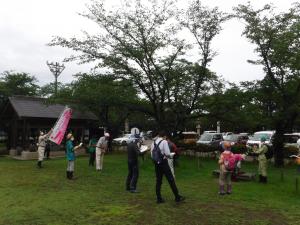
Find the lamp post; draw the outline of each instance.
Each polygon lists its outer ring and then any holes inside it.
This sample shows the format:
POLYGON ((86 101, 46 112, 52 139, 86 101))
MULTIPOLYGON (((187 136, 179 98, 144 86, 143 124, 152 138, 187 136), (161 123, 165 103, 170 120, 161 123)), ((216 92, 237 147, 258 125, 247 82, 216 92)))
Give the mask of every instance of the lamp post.
POLYGON ((53 74, 55 78, 55 96, 57 96, 57 85, 58 85, 57 81, 58 77, 62 72, 65 68, 64 64, 61 64, 61 65, 57 62, 48 62, 47 60, 47 64, 50 70, 53 74))

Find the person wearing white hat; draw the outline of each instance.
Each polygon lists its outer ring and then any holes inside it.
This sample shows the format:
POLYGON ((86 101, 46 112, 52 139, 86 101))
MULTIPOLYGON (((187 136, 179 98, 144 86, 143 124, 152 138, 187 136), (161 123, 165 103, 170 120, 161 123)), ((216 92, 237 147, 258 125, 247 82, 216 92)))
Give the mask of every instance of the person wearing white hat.
POLYGON ((104 155, 107 150, 108 146, 108 142, 110 135, 109 133, 105 133, 104 136, 100 137, 99 141, 97 142, 96 149, 96 169, 97 171, 101 171, 103 168, 103 163, 104 155))
POLYGON ((46 142, 48 139, 53 130, 52 128, 46 135, 43 131, 40 131, 40 135, 38 139, 38 162, 37 164, 38 168, 42 168, 42 163, 44 158, 44 154, 46 145, 46 142))

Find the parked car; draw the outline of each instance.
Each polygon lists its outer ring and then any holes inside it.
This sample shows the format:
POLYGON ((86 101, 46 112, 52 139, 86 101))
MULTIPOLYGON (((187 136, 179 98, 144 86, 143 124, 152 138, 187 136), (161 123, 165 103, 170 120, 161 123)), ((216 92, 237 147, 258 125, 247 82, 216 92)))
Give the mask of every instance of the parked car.
POLYGON ((221 133, 205 133, 203 134, 202 134, 200 138, 197 142, 197 144, 204 144, 216 147, 218 148, 220 146, 220 142, 223 141, 223 138, 221 133))
POLYGON ((193 131, 189 131, 191 132, 182 132, 183 142, 186 144, 196 143, 198 138, 199 138, 199 135, 195 132, 193 131))
POLYGON ((258 131, 260 132, 255 132, 253 136, 251 136, 247 142, 247 146, 252 147, 254 145, 261 145, 261 138, 264 137, 266 138, 266 142, 265 143, 270 146, 272 146, 272 137, 274 136, 275 132, 276 131, 258 131))
POLYGON ((125 145, 129 143, 129 137, 131 136, 130 132, 129 134, 124 134, 124 136, 117 138, 113 139, 113 142, 111 143, 121 145, 125 145))
POLYGON ((284 147, 288 147, 292 146, 298 148, 298 146, 297 142, 300 138, 300 133, 294 133, 290 134, 284 134, 284 147))
POLYGON ((247 142, 249 139, 250 138, 246 135, 240 134, 230 134, 232 135, 225 136, 224 141, 226 141, 230 142, 232 146, 237 145, 245 145, 246 147, 247 142))
POLYGON ((224 139, 228 136, 233 134, 233 132, 224 132, 223 134, 222 132, 223 139, 224 139))

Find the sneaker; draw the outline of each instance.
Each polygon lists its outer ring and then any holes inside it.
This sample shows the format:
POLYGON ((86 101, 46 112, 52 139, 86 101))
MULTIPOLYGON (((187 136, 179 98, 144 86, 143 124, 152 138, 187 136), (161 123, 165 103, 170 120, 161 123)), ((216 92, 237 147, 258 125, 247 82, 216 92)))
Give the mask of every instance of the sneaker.
POLYGON ((177 202, 183 202, 185 199, 185 197, 181 196, 180 196, 174 200, 177 202))
POLYGON ((227 193, 223 192, 220 192, 217 194, 221 195, 225 195, 227 193))
POLYGON ((227 193, 225 193, 229 195, 233 193, 231 191, 227 191, 227 193))
POLYGON ((130 190, 130 193, 139 193, 139 191, 135 190, 130 190))
POLYGON ((157 199, 157 204, 161 204, 166 202, 165 201, 164 199, 157 199))

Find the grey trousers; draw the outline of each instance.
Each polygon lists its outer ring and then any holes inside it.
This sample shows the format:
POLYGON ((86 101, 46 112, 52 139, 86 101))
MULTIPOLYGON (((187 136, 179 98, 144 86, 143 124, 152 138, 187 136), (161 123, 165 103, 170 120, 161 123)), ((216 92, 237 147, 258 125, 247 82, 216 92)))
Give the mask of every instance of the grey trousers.
POLYGON ((223 186, 226 185, 231 185, 231 174, 233 173, 229 172, 226 172, 221 170, 220 172, 219 179, 219 185, 223 186))
POLYGON ((74 171, 75 161, 68 161, 67 170, 67 171, 72 172, 74 171))

